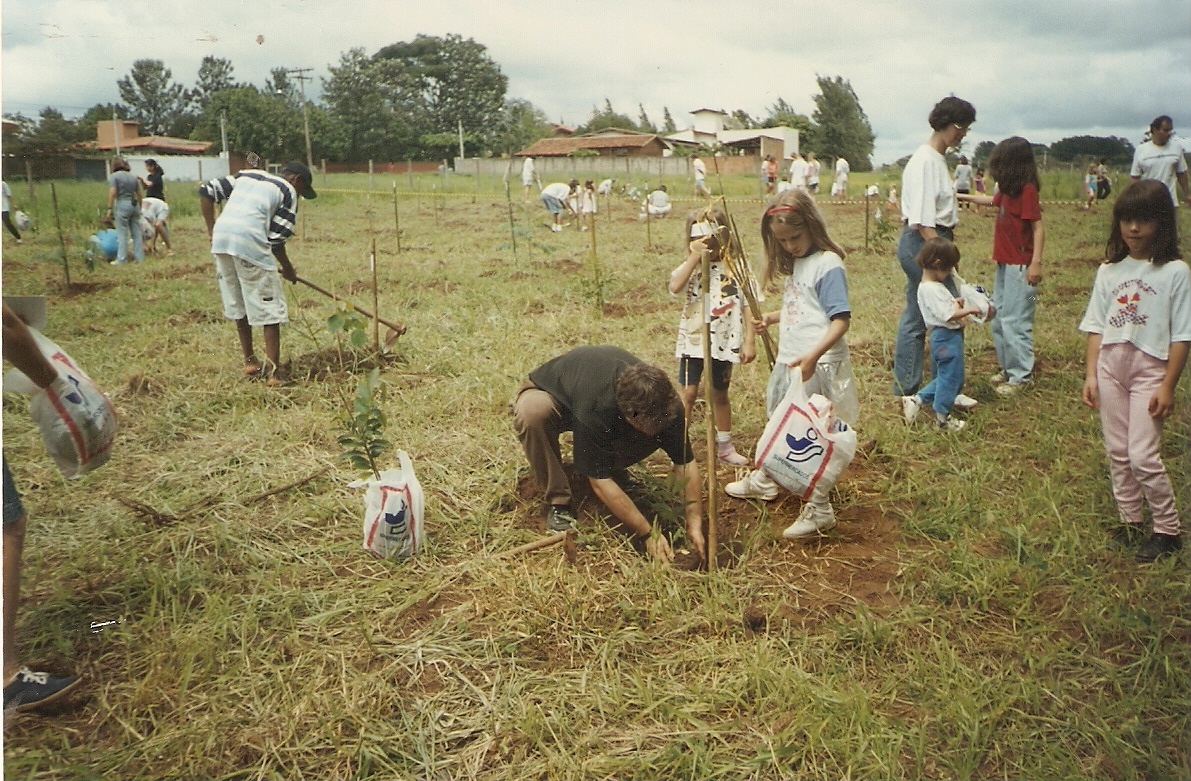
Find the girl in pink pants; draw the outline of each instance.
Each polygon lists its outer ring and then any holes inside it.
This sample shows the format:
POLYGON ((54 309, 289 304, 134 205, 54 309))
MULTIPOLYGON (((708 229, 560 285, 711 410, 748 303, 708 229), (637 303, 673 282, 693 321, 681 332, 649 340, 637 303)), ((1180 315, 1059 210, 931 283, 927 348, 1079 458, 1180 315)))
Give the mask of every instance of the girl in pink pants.
POLYGON ((1114 495, 1122 523, 1112 535, 1126 545, 1144 537, 1143 504, 1149 504, 1154 530, 1135 555, 1143 563, 1174 553, 1181 547, 1180 524, 1170 479, 1159 456, 1163 422, 1174 410, 1175 390, 1191 348, 1191 270, 1178 256, 1177 225, 1173 201, 1165 185, 1153 180, 1140 180, 1130 185, 1115 201, 1111 232, 1106 247, 1106 262, 1098 269, 1091 297, 1079 330, 1087 332, 1086 373, 1082 397, 1085 404, 1099 409, 1114 495))

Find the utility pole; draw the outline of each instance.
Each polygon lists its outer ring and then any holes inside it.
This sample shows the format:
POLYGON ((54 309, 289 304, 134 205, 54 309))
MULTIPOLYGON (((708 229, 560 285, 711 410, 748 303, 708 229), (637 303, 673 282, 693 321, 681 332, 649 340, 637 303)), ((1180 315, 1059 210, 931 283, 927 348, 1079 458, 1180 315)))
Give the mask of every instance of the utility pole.
POLYGON ((312 72, 313 68, 307 67, 305 68, 290 68, 282 69, 284 73, 293 75, 299 83, 301 96, 307 161, 308 168, 314 171, 308 112, 308 107, 304 89, 305 81, 314 78, 308 74, 312 72))

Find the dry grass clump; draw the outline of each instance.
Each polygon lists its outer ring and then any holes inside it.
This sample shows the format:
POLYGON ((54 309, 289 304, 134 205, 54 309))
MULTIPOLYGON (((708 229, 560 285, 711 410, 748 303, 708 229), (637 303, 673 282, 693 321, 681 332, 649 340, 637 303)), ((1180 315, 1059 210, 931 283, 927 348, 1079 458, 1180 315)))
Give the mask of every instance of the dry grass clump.
MULTIPOLYGON (((243 378, 233 329, 221 316, 204 233, 193 212, 173 224, 177 257, 79 275, 85 288, 61 289, 50 236, 5 252, 5 292, 50 295, 50 333, 112 394, 123 424, 111 464, 66 485, 42 453, 22 400, 5 399, 5 448, 31 516, 18 647, 33 667, 84 673, 86 686, 57 712, 10 719, 5 728, 5 775, 19 778, 789 778, 1185 777, 1191 693, 1191 589, 1184 555, 1146 568, 1105 544, 1114 515, 1096 418, 1078 404, 1082 342, 1076 330, 1106 218, 1063 205, 1047 206, 1047 274, 1038 308, 1039 380, 1029 394, 1004 402, 983 379, 994 365, 986 330, 968 333, 969 393, 983 402, 957 437, 906 427, 889 395, 888 364, 904 280, 887 246, 865 251, 861 206, 823 204, 833 234, 852 251, 847 261, 854 314, 850 340, 861 390, 861 451, 836 492, 841 525, 823 540, 796 546, 776 538, 800 506, 786 495, 766 507, 722 499, 723 567, 712 574, 657 566, 641 557, 590 499, 575 544, 507 558, 498 554, 541 537, 541 506, 511 428, 507 404, 524 375, 543 360, 580 343, 615 343, 670 368, 677 312, 663 285, 679 254, 681 219, 652 223, 653 249, 627 203, 599 215, 600 278, 593 276, 586 233, 550 234, 540 204, 512 205, 521 233, 514 256, 504 196, 402 196, 402 253, 397 254, 389 194, 338 193, 335 178, 303 212, 289 253, 301 275, 369 305, 367 242, 374 231, 380 256, 380 313, 410 328, 387 357, 349 348, 326 330, 327 299, 294 287, 282 351, 298 382, 279 390, 243 378), (342 400, 370 368, 380 367, 390 440, 410 453, 428 496, 428 550, 410 562, 377 562, 361 550, 362 496, 345 487, 356 476, 338 454, 342 400)), ((763 427, 764 368, 738 369, 732 391, 737 442, 747 447, 763 427)), ((965 214, 959 233, 967 278, 989 283, 990 219, 965 214)), ((1188 513, 1190 402, 1184 381, 1166 455, 1188 513)), ((732 204, 754 264, 761 263, 752 203, 732 204)), ((666 465, 657 458, 633 471, 651 496, 666 465)))

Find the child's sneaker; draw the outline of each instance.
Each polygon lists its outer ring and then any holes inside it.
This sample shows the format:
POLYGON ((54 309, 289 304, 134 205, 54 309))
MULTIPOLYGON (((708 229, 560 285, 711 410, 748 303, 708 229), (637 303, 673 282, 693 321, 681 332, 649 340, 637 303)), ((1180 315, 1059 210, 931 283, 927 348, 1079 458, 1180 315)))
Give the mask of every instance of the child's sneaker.
POLYGON ((779 492, 776 484, 762 471, 758 469, 750 472, 746 477, 741 480, 729 483, 725 487, 725 492, 730 496, 742 499, 760 499, 764 501, 771 501, 777 498, 779 492))
POLYGON ((965 422, 949 416, 945 419, 936 421, 939 431, 956 432, 960 431, 965 428, 966 424, 965 422))
POLYGON ((783 539, 800 539, 821 534, 836 526, 836 521, 833 510, 830 504, 815 504, 807 502, 803 507, 801 512, 796 521, 782 532, 783 539))
POLYGON ((900 398, 904 418, 908 424, 913 424, 918 414, 921 407, 921 402, 917 396, 904 396, 900 398))
POLYGON ((55 679, 45 672, 34 672, 22 667, 13 681, 4 687, 3 694, 4 703, 3 707, 5 711, 12 710, 22 712, 39 708, 48 705, 64 696, 77 686, 81 679, 76 675, 55 679))
POLYGON ((736 450, 732 441, 717 443, 717 459, 723 463, 735 467, 747 466, 751 463, 747 458, 739 454, 736 450))
POLYGON ((1161 534, 1154 532, 1142 546, 1135 555, 1137 561, 1145 563, 1152 562, 1163 556, 1175 554, 1182 546, 1181 535, 1161 534))
POLYGON ((956 396, 953 404, 954 408, 965 412, 973 409, 980 403, 976 399, 961 393, 956 396))

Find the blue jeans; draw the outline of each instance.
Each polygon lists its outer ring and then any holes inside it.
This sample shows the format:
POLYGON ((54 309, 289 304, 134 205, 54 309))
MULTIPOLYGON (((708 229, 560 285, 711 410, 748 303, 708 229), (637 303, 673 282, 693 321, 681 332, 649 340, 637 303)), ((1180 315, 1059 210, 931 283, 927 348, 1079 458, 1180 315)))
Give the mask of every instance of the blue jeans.
POLYGON ((933 375, 931 381, 916 395, 924 403, 932 403, 932 407, 938 415, 948 416, 964 380, 963 335, 962 329, 950 329, 938 327, 931 330, 930 341, 933 375))
MULTIPOLYGON (((897 248, 897 258, 906 277, 905 298, 905 308, 899 321, 895 344, 893 373, 894 373, 893 393, 898 396, 913 395, 922 385, 926 327, 918 306, 917 291, 923 271, 916 263, 916 258, 925 241, 916 228, 906 225, 902 229, 897 248)), ((942 237, 953 240, 953 229, 936 226, 935 231, 942 237)), ((953 295, 958 295, 949 277, 945 283, 953 295)))
POLYGON ((1031 380, 1034 364, 1033 339, 1032 335, 1037 289, 1026 281, 1027 266, 998 263, 995 276, 993 299, 996 315, 991 322, 991 335, 999 364, 1009 383, 1018 384, 1031 380))
POLYGON ((117 234, 117 255, 116 262, 122 264, 127 261, 127 250, 130 231, 132 239, 134 260, 138 263, 144 260, 143 237, 140 226, 140 209, 134 200, 120 199, 115 202, 113 212, 115 227, 117 234))

